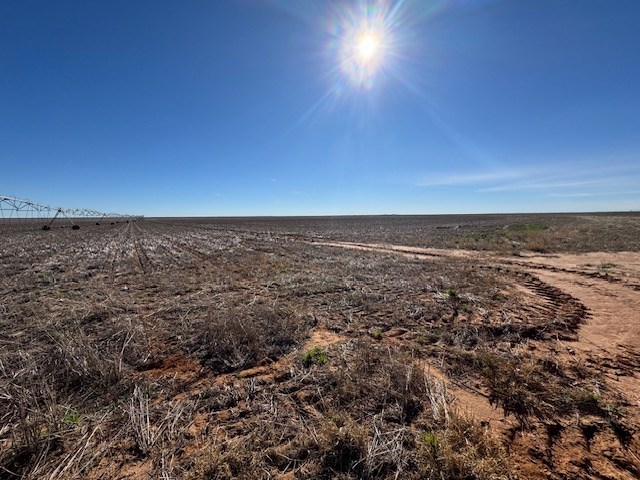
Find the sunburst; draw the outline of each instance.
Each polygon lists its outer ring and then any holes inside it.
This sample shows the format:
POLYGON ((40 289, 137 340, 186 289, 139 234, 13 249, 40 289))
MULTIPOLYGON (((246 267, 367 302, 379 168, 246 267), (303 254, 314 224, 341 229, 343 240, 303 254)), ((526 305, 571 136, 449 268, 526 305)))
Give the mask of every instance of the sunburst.
POLYGON ((340 18, 339 25, 335 28, 339 67, 343 75, 347 76, 353 85, 364 88, 371 88, 374 82, 387 66, 393 52, 394 36, 390 11, 380 3, 377 8, 367 6, 355 11, 353 10, 344 11, 340 18))
POLYGON ((380 40, 379 35, 375 32, 366 32, 360 35, 355 46, 356 49, 357 61, 365 65, 375 63, 381 53, 380 46, 380 40))

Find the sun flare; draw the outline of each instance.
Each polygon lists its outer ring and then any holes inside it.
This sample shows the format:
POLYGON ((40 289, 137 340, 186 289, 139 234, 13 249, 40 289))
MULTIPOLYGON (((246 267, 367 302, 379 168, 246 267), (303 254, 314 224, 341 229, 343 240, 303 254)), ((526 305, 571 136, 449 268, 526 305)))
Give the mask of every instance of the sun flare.
POLYGON ((356 85, 370 88, 376 76, 378 76, 385 63, 385 55, 388 49, 387 40, 384 30, 373 28, 368 25, 360 25, 354 27, 351 32, 343 38, 341 50, 341 68, 351 79, 356 85))
POLYGON ((340 74, 336 81, 340 86, 362 91, 367 91, 382 86, 395 73, 402 46, 401 40, 403 17, 402 0, 388 0, 358 0, 355 6, 336 9, 336 17, 329 23, 332 40, 329 44, 337 61, 335 72, 340 74))
POLYGON ((359 61, 363 63, 368 63, 375 60, 376 57, 379 52, 379 46, 380 42, 378 37, 379 36, 372 32, 366 32, 359 37, 356 47, 357 56, 359 61))

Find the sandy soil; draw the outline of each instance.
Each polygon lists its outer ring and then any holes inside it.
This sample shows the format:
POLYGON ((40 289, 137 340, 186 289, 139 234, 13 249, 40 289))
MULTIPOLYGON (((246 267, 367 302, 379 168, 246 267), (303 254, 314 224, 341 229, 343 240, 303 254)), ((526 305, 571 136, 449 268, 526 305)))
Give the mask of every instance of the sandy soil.
MULTIPOLYGON (((636 281, 640 280, 640 254, 635 252, 596 252, 581 254, 528 255, 516 261, 512 258, 494 257, 494 262, 521 267, 534 274, 542 280, 576 298, 589 309, 590 319, 581 329, 578 342, 571 342, 571 348, 594 354, 625 357, 640 352, 640 294, 636 288, 636 281), (602 266, 608 271, 602 273, 602 266)), ((440 257, 456 257, 486 259, 493 255, 475 251, 409 247, 399 245, 369 244, 342 242, 312 242, 317 245, 400 254, 411 258, 440 257)), ((635 383, 635 388, 631 393, 638 394, 640 390, 640 383, 635 383)), ((635 376, 633 371, 629 370, 626 374, 635 376)))
MULTIPOLYGON (((609 385, 621 392, 630 401, 631 417, 640 418, 640 293, 640 252, 597 252, 581 254, 563 254, 543 255, 531 253, 516 258, 498 256, 477 251, 408 247, 400 245, 370 244, 343 242, 322 242, 324 246, 397 254, 412 258, 454 257, 475 258, 530 273, 543 282, 575 298, 589 310, 588 320, 580 328, 577 341, 565 342, 558 341, 556 345, 539 345, 542 349, 553 352, 578 363, 585 363, 597 369, 607 380, 609 385)), ((490 406, 484 393, 450 383, 449 388, 457 398, 461 408, 483 421, 489 421, 507 431, 515 424, 490 406)), ((622 457, 621 450, 611 447, 613 440, 601 442, 593 451, 593 466, 598 465, 599 475, 593 478, 636 478, 627 471, 623 472, 599 460, 603 458, 614 459, 622 457)), ((581 447, 574 442, 565 439, 556 447, 555 460, 558 464, 570 465, 581 447)), ((551 473, 538 465, 525 465, 523 473, 529 478, 542 478, 551 473)), ((526 445, 534 442, 525 431, 513 446, 526 452, 526 445)), ((626 450, 633 466, 627 470, 640 471, 640 459, 637 452, 626 450)), ((440 378, 444 378, 438 370, 432 368, 431 373, 440 378)))

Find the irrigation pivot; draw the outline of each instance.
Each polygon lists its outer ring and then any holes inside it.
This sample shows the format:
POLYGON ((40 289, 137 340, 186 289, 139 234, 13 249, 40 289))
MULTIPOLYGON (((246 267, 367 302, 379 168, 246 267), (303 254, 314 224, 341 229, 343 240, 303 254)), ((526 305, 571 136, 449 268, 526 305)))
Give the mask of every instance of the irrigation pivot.
POLYGON ((55 221, 61 219, 73 229, 77 231, 80 227, 77 222, 78 219, 95 219, 98 226, 103 219, 134 220, 138 220, 144 217, 117 213, 106 213, 91 209, 54 207, 24 199, 20 199, 15 197, 0 195, 0 223, 21 223, 30 225, 43 223, 42 230, 50 230, 55 221))

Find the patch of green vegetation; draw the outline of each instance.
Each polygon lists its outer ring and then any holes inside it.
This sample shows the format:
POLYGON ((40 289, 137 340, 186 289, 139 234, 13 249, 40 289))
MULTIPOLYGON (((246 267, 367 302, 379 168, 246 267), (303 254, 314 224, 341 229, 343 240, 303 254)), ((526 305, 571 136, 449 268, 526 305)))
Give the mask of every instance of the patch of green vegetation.
POLYGON ((69 426, 69 427, 74 428, 80 425, 82 421, 82 418, 80 414, 76 411, 72 409, 73 410, 70 410, 65 414, 63 418, 63 422, 69 426))
POLYGON ((436 434, 432 432, 427 432, 423 433, 422 438, 421 438, 425 445, 435 450, 438 446, 438 438, 436 434))
POLYGON ((381 340, 383 337, 383 331, 378 326, 372 333, 373 338, 377 340, 381 340))
POLYGON ((455 288, 447 288, 444 292, 444 294, 448 297, 452 299, 458 298, 458 294, 455 288))
POLYGON ((316 346, 304 353, 302 360, 304 366, 308 368, 312 365, 323 365, 328 360, 328 356, 326 351, 322 347, 316 346))
POLYGON ((419 350, 422 347, 429 346, 434 344, 438 342, 441 338, 439 332, 429 331, 421 331, 416 334, 414 347, 419 350))

